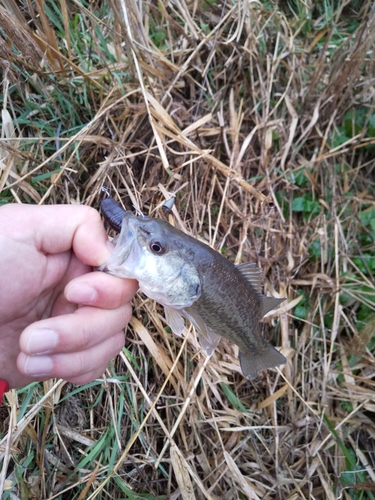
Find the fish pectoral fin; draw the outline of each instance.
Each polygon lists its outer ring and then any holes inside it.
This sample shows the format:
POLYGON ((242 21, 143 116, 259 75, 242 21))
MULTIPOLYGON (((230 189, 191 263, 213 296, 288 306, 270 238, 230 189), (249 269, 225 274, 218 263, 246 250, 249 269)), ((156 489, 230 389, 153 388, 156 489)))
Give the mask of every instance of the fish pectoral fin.
POLYGON ((262 308, 261 313, 261 317, 262 317, 267 313, 278 306, 281 302, 285 301, 287 299, 281 298, 281 299, 273 297, 267 297, 263 296, 261 300, 261 306, 262 308))
POLYGON ((252 356, 246 355, 241 352, 239 354, 240 365, 243 373, 248 380, 251 380, 257 377, 261 371, 270 368, 286 363, 286 358, 275 348, 270 344, 268 344, 268 349, 263 353, 252 356))
POLYGON ((206 323, 205 322, 197 311, 194 310, 193 307, 187 307, 182 310, 183 315, 191 322, 196 329, 206 340, 207 341, 209 341, 209 335, 207 329, 206 323))
POLYGON ((164 306, 165 316, 167 324, 169 325, 173 333, 177 335, 177 336, 181 336, 184 328, 184 320, 182 315, 182 311, 168 307, 164 306))
POLYGON ((219 343, 221 339, 221 336, 217 334, 210 329, 207 330, 208 336, 208 338, 204 337, 198 330, 198 336, 200 344, 207 356, 211 357, 219 343))
POLYGON ((201 346, 204 351, 209 357, 212 355, 220 341, 221 336, 215 333, 211 328, 207 327, 206 323, 198 312, 192 307, 187 307, 182 310, 183 314, 194 326, 198 333, 198 338, 201 346))

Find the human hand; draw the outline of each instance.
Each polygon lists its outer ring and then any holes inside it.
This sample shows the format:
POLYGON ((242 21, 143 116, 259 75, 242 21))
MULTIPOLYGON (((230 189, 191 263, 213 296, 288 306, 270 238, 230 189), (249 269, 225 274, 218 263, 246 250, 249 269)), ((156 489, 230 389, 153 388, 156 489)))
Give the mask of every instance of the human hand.
POLYGON ((45 380, 56 377, 78 384, 86 383, 102 375, 108 363, 122 348, 124 341, 123 329, 132 316, 129 302, 139 286, 136 281, 120 279, 101 272, 92 272, 93 268, 102 264, 112 251, 98 211, 86 206, 62 205, 41 206, 12 204, 0 207, 0 246, 1 250, 0 269, 0 379, 7 380, 11 388, 20 387, 36 380, 45 380))

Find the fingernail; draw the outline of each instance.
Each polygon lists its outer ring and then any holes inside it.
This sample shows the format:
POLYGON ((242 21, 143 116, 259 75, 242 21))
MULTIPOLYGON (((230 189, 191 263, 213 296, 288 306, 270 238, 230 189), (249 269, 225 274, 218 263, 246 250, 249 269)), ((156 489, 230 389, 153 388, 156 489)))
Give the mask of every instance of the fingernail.
POLYGON ((94 301, 97 297, 97 292, 94 287, 86 283, 77 283, 67 290, 66 295, 68 301, 81 304, 88 304, 94 301))
POLYGON ((51 371, 53 367, 53 363, 51 358, 47 356, 38 356, 34 357, 27 357, 24 368, 26 374, 32 376, 41 376, 48 375, 51 371))
POLYGON ((56 332, 52 330, 46 329, 37 329, 32 331, 28 339, 27 346, 27 350, 28 354, 38 355, 42 354, 46 354, 50 352, 57 346, 58 340, 58 336, 56 332))

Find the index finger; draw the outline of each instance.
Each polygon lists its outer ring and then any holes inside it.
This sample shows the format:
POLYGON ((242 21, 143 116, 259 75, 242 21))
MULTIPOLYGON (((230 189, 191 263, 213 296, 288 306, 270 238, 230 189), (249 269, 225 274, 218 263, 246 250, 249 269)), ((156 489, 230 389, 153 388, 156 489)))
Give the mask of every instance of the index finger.
POLYGON ((72 249, 81 262, 93 267, 101 265, 111 253, 107 235, 99 214, 96 210, 88 206, 80 205, 48 205, 42 206, 18 204, 9 204, 0 208, 0 229, 6 231, 7 235, 27 243, 34 243, 39 251, 49 254, 61 253, 72 249))

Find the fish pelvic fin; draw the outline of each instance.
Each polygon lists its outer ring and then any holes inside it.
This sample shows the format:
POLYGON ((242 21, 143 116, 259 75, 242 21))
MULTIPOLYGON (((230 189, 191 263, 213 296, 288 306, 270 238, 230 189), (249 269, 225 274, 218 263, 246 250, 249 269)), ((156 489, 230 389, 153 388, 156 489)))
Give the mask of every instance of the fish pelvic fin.
POLYGON ((183 331, 184 327, 184 320, 181 312, 178 310, 165 306, 164 307, 166 321, 170 328, 171 328, 172 332, 178 336, 182 336, 183 331))
POLYGON ((286 358, 275 348, 270 344, 268 344, 268 349, 264 352, 260 354, 254 356, 244 355, 241 351, 239 354, 240 365, 243 373, 248 380, 252 380, 256 378, 263 370, 277 366, 286 363, 286 358))
POLYGON ((285 301, 287 299, 281 298, 281 299, 273 297, 269 297, 263 296, 261 302, 261 317, 262 317, 267 313, 278 306, 281 302, 285 301))

